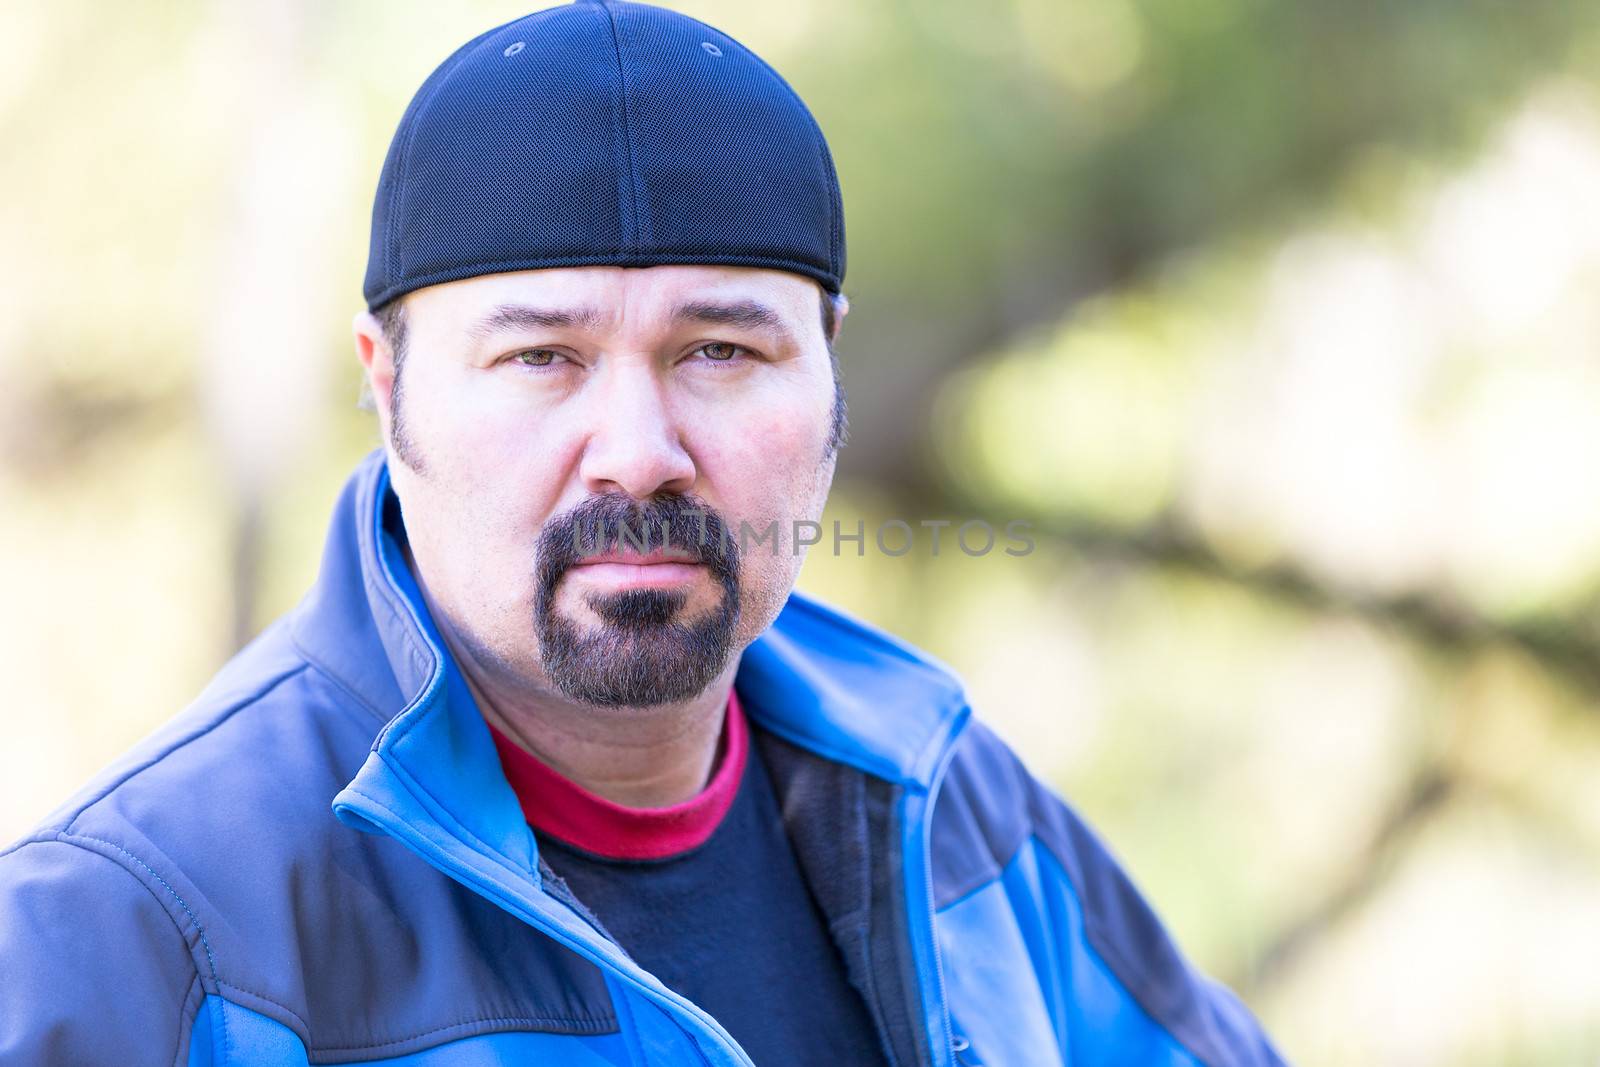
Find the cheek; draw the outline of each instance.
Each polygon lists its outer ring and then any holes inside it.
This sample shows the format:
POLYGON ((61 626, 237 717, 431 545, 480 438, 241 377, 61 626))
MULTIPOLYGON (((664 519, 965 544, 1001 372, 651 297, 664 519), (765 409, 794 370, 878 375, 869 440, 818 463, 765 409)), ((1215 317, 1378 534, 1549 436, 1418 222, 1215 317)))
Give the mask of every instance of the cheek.
POLYGON ((775 550, 769 545, 750 545, 741 560, 739 641, 742 647, 759 636, 779 614, 798 576, 801 559, 795 555, 790 540, 792 527, 785 524, 782 544, 775 550))
POLYGON ((485 380, 450 383, 438 395, 449 400, 434 405, 435 422, 418 433, 426 432, 425 456, 435 493, 451 502, 462 538, 482 538, 480 548, 507 551, 530 543, 561 498, 565 479, 574 468, 577 439, 562 427, 562 420, 523 401, 512 390, 496 389, 494 381, 485 380))
POLYGON ((755 407, 747 412, 725 411, 702 423, 696 438, 695 456, 702 478, 730 500, 734 496, 773 501, 791 501, 799 487, 812 484, 823 461, 828 423, 815 412, 788 405, 781 407, 755 407))
POLYGON ((538 430, 538 422, 522 412, 500 405, 484 403, 470 390, 464 390, 440 407, 435 426, 427 427, 430 447, 429 459, 436 453, 441 456, 440 469, 449 471, 457 491, 480 490, 493 494, 496 484, 524 477, 537 468, 541 445, 546 444, 538 430))
POLYGON ((817 520, 833 464, 823 460, 827 429, 812 411, 769 409, 715 421, 715 432, 703 434, 695 451, 703 492, 721 512, 738 539, 742 522, 750 528, 741 545, 742 638, 751 640, 772 621, 792 588, 802 562, 793 545, 796 520, 817 520), (779 544, 754 540, 776 521, 779 544))
POLYGON ((526 520, 492 497, 489 489, 446 478, 433 478, 429 489, 407 512, 408 533, 417 526, 412 545, 427 573, 431 590, 437 598, 449 604, 456 621, 475 631, 503 626, 521 598, 531 591, 531 537, 523 532, 526 520))
POLYGON ((414 547, 430 578, 431 592, 448 606, 456 625, 471 631, 478 644, 504 653, 525 647, 533 626, 531 608, 534 590, 534 550, 541 527, 560 498, 559 462, 553 462, 548 443, 524 417, 515 418, 465 404, 439 411, 427 426, 414 425, 414 436, 421 446, 427 470, 419 476, 407 472, 411 484, 405 497, 408 528, 415 526, 414 547))

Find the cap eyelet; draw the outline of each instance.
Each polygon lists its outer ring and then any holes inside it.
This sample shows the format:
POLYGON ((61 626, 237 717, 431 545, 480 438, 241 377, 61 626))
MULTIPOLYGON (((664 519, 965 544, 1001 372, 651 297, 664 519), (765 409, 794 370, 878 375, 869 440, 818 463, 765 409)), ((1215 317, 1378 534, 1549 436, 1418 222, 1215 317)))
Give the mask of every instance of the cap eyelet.
POLYGON ((722 51, 715 43, 708 41, 702 41, 701 46, 705 52, 714 57, 721 57, 722 51))
POLYGON ((518 41, 506 47, 503 51, 503 56, 509 58, 514 56, 524 50, 526 42, 518 41))

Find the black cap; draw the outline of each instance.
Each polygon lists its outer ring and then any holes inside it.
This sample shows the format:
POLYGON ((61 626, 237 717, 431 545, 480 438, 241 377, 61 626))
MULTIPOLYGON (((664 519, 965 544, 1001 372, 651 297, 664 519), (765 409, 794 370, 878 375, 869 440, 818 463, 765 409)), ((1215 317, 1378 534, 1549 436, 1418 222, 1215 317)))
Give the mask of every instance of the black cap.
POLYGON ((613 0, 582 0, 509 22, 462 45, 424 82, 404 114, 386 157, 375 203, 364 295, 371 309, 420 287, 490 273, 576 265, 730 264, 782 269, 812 277, 831 293, 839 292, 845 271, 845 243, 840 190, 830 153, 814 117, 787 83, 751 50, 698 20, 651 5, 613 0))

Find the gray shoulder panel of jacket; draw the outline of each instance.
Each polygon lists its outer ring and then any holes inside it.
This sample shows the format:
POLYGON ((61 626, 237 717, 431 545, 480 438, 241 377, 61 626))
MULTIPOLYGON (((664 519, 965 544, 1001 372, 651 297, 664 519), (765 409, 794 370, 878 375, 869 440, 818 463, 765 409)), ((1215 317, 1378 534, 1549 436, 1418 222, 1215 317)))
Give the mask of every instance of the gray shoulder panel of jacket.
MULTIPOLYGON (((612 1032, 618 1025, 604 977, 594 965, 427 864, 398 841, 349 829, 332 814, 331 801, 363 765, 380 723, 338 683, 300 657, 280 625, 237 656, 189 709, 82 790, 0 863, 13 863, 52 840, 99 852, 98 865, 119 864, 164 905, 183 934, 202 987, 288 1027, 317 1061, 340 1062, 404 1055, 456 1037, 502 1029, 584 1034, 612 1032)), ((70 956, 101 943, 92 923, 61 929, 62 952, 70 956)), ((30 970, 49 967, 49 955, 31 957, 30 970)))
POLYGON ((192 925, 181 923, 182 905, 138 869, 131 857, 115 858, 104 850, 54 837, 29 839, 0 858, 0 1063, 25 1067, 66 1064, 168 1067, 184 1062, 192 1021, 203 997, 200 974, 191 945, 192 925))
POLYGON ((1032 775, 1009 747, 985 725, 973 721, 959 745, 936 803, 933 825, 933 862, 936 906, 943 908, 995 881, 1029 841, 1039 843, 1055 861, 1082 907, 1084 941, 1152 1018, 1207 1064, 1273 1067, 1283 1061, 1239 999, 1191 965, 1152 908, 1102 840, 1061 796, 1032 775))
POLYGON ((997 879, 1032 833, 1032 802, 1029 776, 1013 753, 986 724, 973 718, 960 738, 936 800, 932 819, 933 869, 936 908, 941 909, 997 879))

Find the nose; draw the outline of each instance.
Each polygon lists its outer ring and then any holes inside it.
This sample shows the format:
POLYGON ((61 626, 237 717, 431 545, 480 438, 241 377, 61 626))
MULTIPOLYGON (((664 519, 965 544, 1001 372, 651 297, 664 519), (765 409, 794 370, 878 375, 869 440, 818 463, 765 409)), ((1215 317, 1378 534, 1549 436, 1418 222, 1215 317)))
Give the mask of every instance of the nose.
POLYGON ((682 442, 681 432, 664 394, 663 383, 644 367, 614 368, 604 385, 595 392, 588 414, 591 428, 580 466, 580 477, 591 494, 623 492, 638 500, 660 493, 686 493, 695 485, 696 466, 682 442))

